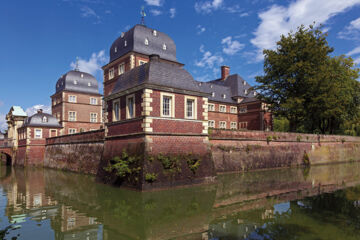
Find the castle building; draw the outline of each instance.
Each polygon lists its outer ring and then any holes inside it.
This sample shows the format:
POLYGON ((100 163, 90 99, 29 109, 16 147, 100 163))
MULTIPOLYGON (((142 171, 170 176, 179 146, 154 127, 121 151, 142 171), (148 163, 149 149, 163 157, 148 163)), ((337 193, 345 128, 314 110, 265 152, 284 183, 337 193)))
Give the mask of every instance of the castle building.
POLYGON ((26 118, 22 126, 17 129, 18 143, 18 150, 16 156, 16 163, 24 166, 29 165, 41 165, 43 161, 45 152, 46 138, 55 137, 59 135, 62 128, 57 119, 53 116, 45 113, 40 109, 37 113, 30 117, 26 118))
POLYGON ((13 147, 14 151, 15 150, 17 149, 18 141, 17 142, 18 137, 18 133, 17 129, 21 127, 23 124, 27 116, 26 112, 19 106, 12 106, 9 111, 6 117, 8 128, 7 134, 8 140, 8 144, 13 147))
POLYGON ((99 92, 98 83, 95 77, 90 74, 75 69, 68 72, 60 77, 56 84, 56 92, 51 96, 52 102, 52 115, 58 119, 62 127, 61 135, 71 134, 100 129, 102 126, 102 96, 99 92))

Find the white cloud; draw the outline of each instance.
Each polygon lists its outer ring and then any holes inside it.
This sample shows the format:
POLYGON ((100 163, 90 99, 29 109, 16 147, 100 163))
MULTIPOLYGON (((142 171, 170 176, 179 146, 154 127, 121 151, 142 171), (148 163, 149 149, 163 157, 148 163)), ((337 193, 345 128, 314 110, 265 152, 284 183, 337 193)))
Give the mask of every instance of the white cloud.
POLYGON ((174 8, 170 8, 169 12, 170 14, 170 18, 174 18, 176 15, 176 9, 174 8))
POLYGON ((346 26, 344 30, 338 33, 338 37, 342 39, 355 40, 356 40, 360 39, 360 18, 358 18, 354 20, 350 22, 351 23, 347 26, 346 26))
POLYGON ((162 14, 162 11, 155 9, 151 9, 150 12, 151 12, 153 16, 158 16, 162 14))
POLYGON ((6 115, 4 114, 0 114, 0 131, 3 131, 7 129, 6 115))
POLYGON ((223 0, 212 0, 214 1, 209 1, 199 2, 195 3, 195 8, 196 12, 205 14, 210 13, 215 10, 219 9, 223 4, 223 0))
MULTIPOLYGON (((105 51, 103 50, 102 50, 97 53, 92 53, 91 57, 87 60, 85 59, 79 58, 78 63, 80 72, 81 71, 86 72, 91 74, 94 75, 98 72, 96 71, 101 71, 101 66, 106 63, 108 59, 107 58, 105 55, 105 51)), ((75 62, 71 62, 70 66, 74 69, 76 67, 76 63, 75 62)))
POLYGON ((355 57, 354 62, 359 65, 360 65, 360 56, 356 58, 355 57))
POLYGON ((163 0, 143 0, 148 4, 146 5, 154 6, 158 6, 158 7, 163 5, 163 0))
POLYGON ((353 55, 360 54, 360 46, 358 47, 357 47, 346 54, 347 55, 353 55))
POLYGON ((30 116, 31 116, 35 114, 40 109, 42 109, 44 113, 48 113, 51 114, 51 106, 40 104, 36 105, 35 105, 26 109, 25 111, 29 117, 30 116))
POLYGON ((206 28, 201 25, 197 25, 196 29, 197 27, 197 34, 199 35, 206 31, 206 28))
POLYGON ((195 61, 195 65, 199 67, 213 68, 214 66, 218 66, 222 64, 224 61, 223 57, 219 55, 214 55, 209 51, 205 51, 204 50, 202 59, 199 61, 195 61))
POLYGON ((205 52, 204 47, 204 45, 202 44, 199 49, 200 52, 203 53, 205 52))
POLYGON ((88 18, 93 17, 96 19, 96 23, 95 21, 94 24, 97 24, 101 22, 100 17, 94 10, 87 6, 84 6, 80 8, 82 17, 88 18))
POLYGON ((257 61, 263 60, 262 49, 273 49, 276 47, 276 43, 282 34, 286 34, 291 30, 296 30, 296 28, 302 24, 306 26, 311 24, 315 21, 317 24, 324 23, 332 17, 347 10, 355 5, 360 4, 360 0, 349 0, 345 1, 333 0, 298 0, 293 2, 287 7, 277 5, 273 5, 267 10, 259 13, 259 17, 261 21, 258 27, 254 33, 255 37, 250 41, 257 49, 257 61))
POLYGON ((233 37, 229 36, 225 38, 220 42, 224 45, 223 48, 223 52, 228 55, 233 55, 240 51, 240 50, 244 48, 245 45, 236 40, 232 40, 232 38, 233 37))

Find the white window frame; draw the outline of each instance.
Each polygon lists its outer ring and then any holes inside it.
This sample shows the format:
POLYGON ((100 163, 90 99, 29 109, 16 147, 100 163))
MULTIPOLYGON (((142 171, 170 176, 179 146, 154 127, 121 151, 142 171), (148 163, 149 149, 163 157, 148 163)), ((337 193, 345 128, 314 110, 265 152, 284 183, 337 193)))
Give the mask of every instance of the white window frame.
POLYGON ((118 70, 118 75, 120 75, 124 73, 125 73, 125 63, 121 63, 120 65, 119 63, 118 70))
POLYGON ((34 138, 39 139, 41 139, 43 135, 43 133, 42 129, 36 128, 34 130, 34 138), (37 131, 40 131, 40 135, 37 135, 37 131))
POLYGON ((215 128, 215 120, 209 120, 208 123, 208 127, 211 128, 215 128))
POLYGON ((219 105, 219 112, 223 112, 226 113, 227 112, 226 105, 219 105), (224 108, 224 110, 221 109, 224 108))
POLYGON ((130 94, 132 95, 128 95, 126 98, 126 119, 131 119, 136 117, 135 98, 135 94, 130 94), (133 105, 132 103, 133 107, 132 105, 133 109, 133 116, 130 116, 129 107, 129 99, 130 99, 133 98, 133 105))
POLYGON ((230 113, 232 113, 236 114, 237 112, 237 107, 231 106, 230 109, 230 113))
POLYGON ((98 114, 93 112, 91 112, 90 115, 90 122, 93 123, 97 123, 98 122, 97 117, 98 119, 98 114), (93 118, 93 114, 95 117, 95 118, 93 118), (95 121, 93 120, 95 119, 95 121))
POLYGON ((77 96, 75 95, 69 95, 68 97, 68 101, 71 103, 76 103, 77 101, 77 96))
POLYGON ((97 105, 97 98, 94 97, 90 97, 90 104, 93 105, 97 105), (93 103, 93 101, 94 101, 94 102, 93 103))
POLYGON ((230 129, 237 129, 237 122, 231 122, 230 125, 230 129))
POLYGON ((147 63, 147 61, 142 60, 138 60, 138 65, 140 66, 147 63))
POLYGON ((195 97, 189 96, 185 96, 184 103, 184 115, 186 119, 197 119, 197 98, 195 97), (192 116, 188 116, 187 111, 188 110, 187 107, 187 102, 188 100, 193 101, 193 107, 192 116))
POLYGON ((161 94, 160 92, 160 115, 161 117, 174 118, 175 116, 175 96, 174 94, 166 93, 162 92, 161 94), (163 101, 164 97, 169 97, 171 98, 171 102, 169 106, 170 107, 169 112, 171 114, 167 115, 164 115, 163 112, 163 101))
POLYGON ((76 134, 77 132, 78 131, 74 128, 69 128, 68 130, 68 134, 76 134))
POLYGON ((112 120, 113 122, 120 121, 121 119, 121 110, 120 99, 117 99, 113 101, 113 109, 112 107, 113 116, 112 120), (118 109, 119 111, 118 118, 116 118, 115 105, 117 102, 118 104, 118 109))
POLYGON ((109 79, 113 79, 114 77, 114 68, 113 67, 109 69, 109 79))
POLYGON ((68 111, 68 121, 74 122, 77 121, 77 112, 75 111, 68 111), (71 113, 74 113, 74 118, 71 118, 71 113))
POLYGON ((226 129, 226 121, 219 121, 219 128, 222 129, 226 129), (223 123, 223 127, 222 125, 223 123))
POLYGON ((208 106, 208 111, 215 111, 215 104, 209 103, 208 106))

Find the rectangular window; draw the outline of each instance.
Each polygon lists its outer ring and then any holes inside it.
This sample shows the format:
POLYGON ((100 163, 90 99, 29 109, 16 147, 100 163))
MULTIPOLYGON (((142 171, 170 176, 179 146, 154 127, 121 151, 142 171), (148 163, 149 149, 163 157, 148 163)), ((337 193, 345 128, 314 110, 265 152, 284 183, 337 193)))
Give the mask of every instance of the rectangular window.
POLYGON ((208 111, 215 111, 215 104, 210 104, 209 102, 208 107, 208 111))
POLYGON ((230 129, 237 129, 237 122, 231 122, 230 127, 230 129))
POLYGON ((97 98, 91 97, 90 100, 90 104, 93 105, 97 105, 97 98))
POLYGON ((118 68, 118 74, 120 75, 124 73, 125 71, 125 64, 123 63, 121 63, 118 68))
POLYGON ((112 69, 109 69, 109 79, 115 78, 114 77, 114 68, 110 68, 112 69))
POLYGON ((74 111, 69 111, 69 116, 68 120, 71 121, 76 121, 76 112, 74 111))
POLYGON ((230 113, 235 113, 236 115, 237 111, 237 107, 231 106, 230 109, 230 113))
POLYGON ((71 128, 68 130, 69 134, 75 134, 76 133, 76 129, 72 128, 71 128))
POLYGON ((127 95, 126 102, 126 111, 127 109, 126 118, 129 119, 134 118, 135 116, 135 97, 133 93, 132 95, 128 96, 127 95))
POLYGON ((76 96, 72 95, 69 95, 68 97, 68 101, 74 103, 76 103, 76 96))
POLYGON ((247 108, 245 107, 241 107, 243 108, 240 108, 239 112, 242 113, 246 113, 247 112, 247 108))
POLYGON ((97 122, 97 113, 90 113, 90 122, 94 123, 97 122))
POLYGON ((53 129, 51 129, 50 132, 50 137, 54 137, 57 136, 57 130, 53 129))
POLYGON ((174 117, 174 101, 175 97, 173 94, 169 94, 161 93, 161 105, 160 103, 161 109, 161 116, 164 117, 174 117))
POLYGON ((35 138, 42 138, 42 129, 35 129, 35 138))
POLYGON ((219 124, 219 128, 222 129, 226 129, 226 121, 220 121, 219 124))
POLYGON ((208 127, 211 128, 215 128, 215 121, 213 120, 209 120, 208 123, 208 127))
POLYGON ((220 105, 219 107, 219 111, 222 112, 226 112, 226 106, 224 105, 220 105))
POLYGON ((146 61, 140 60, 139 61, 139 66, 147 63, 146 61))
POLYGON ((185 113, 185 118, 190 119, 196 119, 197 114, 197 110, 196 108, 197 104, 196 97, 189 97, 185 96, 185 107, 184 105, 185 113))
POLYGON ((113 102, 113 121, 119 121, 120 119, 120 100, 117 100, 113 102))
POLYGON ((246 122, 239 122, 239 128, 242 129, 247 129, 248 123, 246 122))

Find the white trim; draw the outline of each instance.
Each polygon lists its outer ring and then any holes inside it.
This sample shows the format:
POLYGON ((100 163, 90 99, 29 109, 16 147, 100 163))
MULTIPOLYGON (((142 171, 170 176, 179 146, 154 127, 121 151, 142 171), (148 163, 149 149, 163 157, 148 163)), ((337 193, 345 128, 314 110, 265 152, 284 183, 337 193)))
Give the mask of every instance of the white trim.
POLYGON ((98 121, 98 114, 93 112, 90 112, 90 122, 93 123, 97 123, 98 121), (92 121, 92 114, 95 114, 95 121, 92 121))
POLYGON ((222 129, 226 129, 226 121, 219 121, 219 128, 222 129), (224 123, 224 126, 222 126, 222 123, 224 123))
POLYGON ((77 103, 77 96, 75 95, 68 95, 68 102, 73 103, 77 103), (74 100, 71 99, 73 96, 74 100))
POLYGON ((34 138, 39 139, 41 139, 43 135, 43 133, 42 129, 36 128, 34 130, 34 138), (40 131, 40 135, 38 138, 36 132, 38 130, 40 131))
POLYGON ((237 122, 231 122, 230 125, 230 129, 237 129, 237 122))
POLYGON ((114 71, 114 67, 112 67, 111 69, 110 67, 108 74, 109 80, 114 78, 114 74, 115 76, 114 71))
POLYGON ((90 97, 90 105, 97 105, 98 103, 98 99, 95 97, 90 97), (95 100, 95 103, 92 103, 92 100, 95 100))
POLYGON ((208 103, 208 111, 215 111, 215 104, 211 103, 208 103))
POLYGON ((233 106, 230 106, 230 113, 235 113, 236 115, 237 111, 237 107, 233 106))
POLYGON ((121 119, 121 110, 120 99, 115 99, 117 100, 113 100, 112 103, 113 107, 112 105, 112 122, 120 121, 121 119), (117 120, 115 117, 115 104, 118 103, 119 115, 117 120))
POLYGON ((148 116, 145 118, 149 119, 164 120, 182 121, 185 122, 183 121, 188 122, 197 122, 201 123, 204 121, 202 120, 197 120, 189 119, 177 118, 161 117, 154 117, 148 116))
POLYGON ((226 113, 227 111, 226 105, 219 105, 219 112, 222 112, 226 113), (223 106, 225 110, 223 112, 221 109, 223 106))
POLYGON ((74 122, 77 121, 77 112, 75 111, 68 111, 68 121, 74 122), (75 118, 76 119, 72 120, 70 118, 70 113, 72 113, 72 112, 76 114, 74 114, 75 118))
POLYGON ((248 127, 248 122, 239 122, 239 129, 247 129, 248 127), (245 126, 245 128, 244 128, 240 125, 244 124, 245 126))
POLYGON ((120 63, 118 66, 118 75, 120 75, 124 73, 125 73, 125 63, 120 63), (121 70, 122 66, 123 68, 121 72, 121 70))
POLYGON ((140 66, 147 63, 147 61, 142 60, 138 60, 138 65, 140 66))
POLYGON ((74 128, 69 128, 68 130, 68 134, 73 134, 77 133, 77 130, 74 128), (72 133, 71 130, 74 130, 72 133))
POLYGON ((168 93, 164 92, 161 92, 160 95, 160 115, 161 117, 170 118, 174 118, 175 116, 175 95, 173 94, 168 93), (171 102, 169 108, 170 106, 170 115, 167 115, 169 116, 163 114, 163 98, 165 97, 169 97, 171 98, 171 102))
POLYGON ((185 96, 184 101, 184 118, 187 119, 197 119, 197 97, 187 96, 185 96), (193 101, 193 108, 192 115, 191 117, 187 116, 187 101, 189 100, 193 101))
POLYGON ((128 95, 126 98, 126 119, 128 119, 135 118, 136 116, 136 110, 135 106, 136 108, 135 101, 135 94, 130 94, 132 95, 128 95), (130 116, 129 109, 129 99, 132 98, 133 98, 133 116, 130 116))
POLYGON ((216 124, 215 120, 208 120, 208 128, 215 128, 215 122, 216 124))

